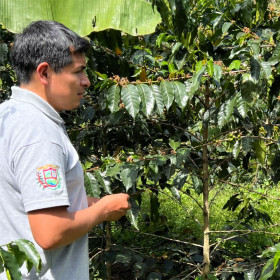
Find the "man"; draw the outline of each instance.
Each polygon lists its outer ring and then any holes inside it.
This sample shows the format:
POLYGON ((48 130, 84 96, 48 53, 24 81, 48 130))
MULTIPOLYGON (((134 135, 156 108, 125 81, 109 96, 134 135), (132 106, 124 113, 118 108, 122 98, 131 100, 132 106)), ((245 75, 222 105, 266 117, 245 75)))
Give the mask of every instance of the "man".
MULTIPOLYGON (((64 127, 63 121, 58 112, 65 110, 71 110, 78 107, 85 91, 89 87, 90 83, 84 71, 86 67, 85 53, 89 47, 88 41, 82 38, 61 24, 53 21, 39 21, 31 24, 20 34, 16 38, 11 53, 11 60, 18 79, 19 87, 12 87, 12 98, 0 105, 0 246, 21 238, 32 241, 41 255, 43 266, 39 276, 33 269, 30 273, 23 271, 23 279, 89 280, 88 265, 88 246, 87 233, 95 226, 105 221, 114 221, 125 215, 130 206, 127 194, 108 195, 100 199, 86 196, 84 187, 83 172, 77 153, 70 142, 64 127)), ((6 279, 5 273, 1 273, 0 279, 6 279)))

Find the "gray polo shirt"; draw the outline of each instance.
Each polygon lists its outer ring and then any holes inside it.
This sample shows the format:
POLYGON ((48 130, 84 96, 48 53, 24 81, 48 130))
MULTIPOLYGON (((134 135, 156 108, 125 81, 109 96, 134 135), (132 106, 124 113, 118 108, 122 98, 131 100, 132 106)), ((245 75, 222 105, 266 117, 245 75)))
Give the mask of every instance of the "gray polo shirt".
MULTIPOLYGON (((23 279, 65 280, 74 279, 89 280, 88 263, 88 239, 86 235, 68 246, 53 250, 44 250, 36 244, 31 232, 28 220, 27 212, 44 208, 60 206, 67 206, 69 211, 76 211, 87 207, 87 199, 84 187, 83 171, 76 151, 71 143, 65 130, 63 121, 57 112, 45 101, 34 93, 17 87, 12 87, 12 98, 0 105, 0 246, 21 238, 32 241, 41 255, 43 266, 41 273, 38 277, 33 269, 28 276, 23 265, 23 279)), ((5 273, 1 273, 0 280, 7 279, 5 273)))

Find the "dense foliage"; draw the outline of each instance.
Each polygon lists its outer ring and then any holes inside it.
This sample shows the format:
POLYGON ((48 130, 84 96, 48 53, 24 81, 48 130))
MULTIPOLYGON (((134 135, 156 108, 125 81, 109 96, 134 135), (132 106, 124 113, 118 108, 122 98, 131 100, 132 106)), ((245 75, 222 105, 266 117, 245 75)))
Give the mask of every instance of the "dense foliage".
MULTIPOLYGON (((112 29, 88 35, 93 47, 88 57, 88 73, 92 84, 81 107, 75 112, 65 112, 64 116, 70 137, 79 152, 85 171, 86 186, 89 194, 101 196, 107 193, 126 192, 131 195, 133 208, 129 216, 118 223, 102 225, 94 230, 90 239, 91 271, 94 279, 115 279, 117 271, 121 279, 202 279, 229 279, 259 279, 262 267, 257 265, 256 255, 277 240, 268 234, 277 234, 278 221, 271 218, 271 210, 262 206, 269 200, 278 201, 277 195, 271 193, 274 184, 278 183, 280 176, 278 164, 279 107, 280 55, 279 13, 276 3, 263 0, 230 1, 210 0, 152 0, 153 7, 160 13, 162 20, 155 33, 143 36, 133 36, 112 29), (220 220, 225 219, 221 225, 218 218, 210 215, 217 202, 220 208, 220 220), (180 230, 175 225, 175 219, 185 220, 180 230), (164 213, 163 206, 167 203, 169 208, 164 213)), ((1 98, 5 99, 9 92, 9 86, 14 80, 6 55, 11 37, 9 33, 2 29, 1 50, 1 77, 1 98)), ((277 267, 279 255, 271 259, 261 277, 268 279, 277 267)), ((262 255, 266 257, 278 251, 277 246, 262 255)))

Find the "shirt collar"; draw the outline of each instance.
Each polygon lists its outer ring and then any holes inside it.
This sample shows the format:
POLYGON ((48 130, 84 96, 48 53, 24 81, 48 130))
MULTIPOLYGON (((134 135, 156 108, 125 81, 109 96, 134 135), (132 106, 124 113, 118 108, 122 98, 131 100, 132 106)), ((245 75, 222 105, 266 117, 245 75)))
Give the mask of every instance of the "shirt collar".
POLYGON ((42 98, 38 95, 33 92, 16 86, 12 86, 12 93, 11 98, 20 102, 29 103, 33 105, 54 121, 59 124, 63 124, 64 122, 57 111, 48 103, 42 98))

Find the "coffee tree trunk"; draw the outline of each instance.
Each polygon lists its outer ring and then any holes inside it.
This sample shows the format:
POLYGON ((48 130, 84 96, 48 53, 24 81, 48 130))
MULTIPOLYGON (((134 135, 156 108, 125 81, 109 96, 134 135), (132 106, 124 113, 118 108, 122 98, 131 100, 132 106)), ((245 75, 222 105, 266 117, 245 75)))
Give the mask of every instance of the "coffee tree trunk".
MULTIPOLYGON (((209 174, 208 167, 209 169, 208 156, 208 121, 204 121, 203 124, 203 156, 202 154, 203 160, 203 207, 204 225, 204 229, 203 236, 204 234, 203 253, 203 275, 207 275, 209 273, 210 269, 210 255, 209 232, 209 226, 210 228, 209 221, 210 212, 209 205, 209 174)), ((208 86, 205 91, 205 111, 206 113, 209 108, 209 91, 208 86)))

